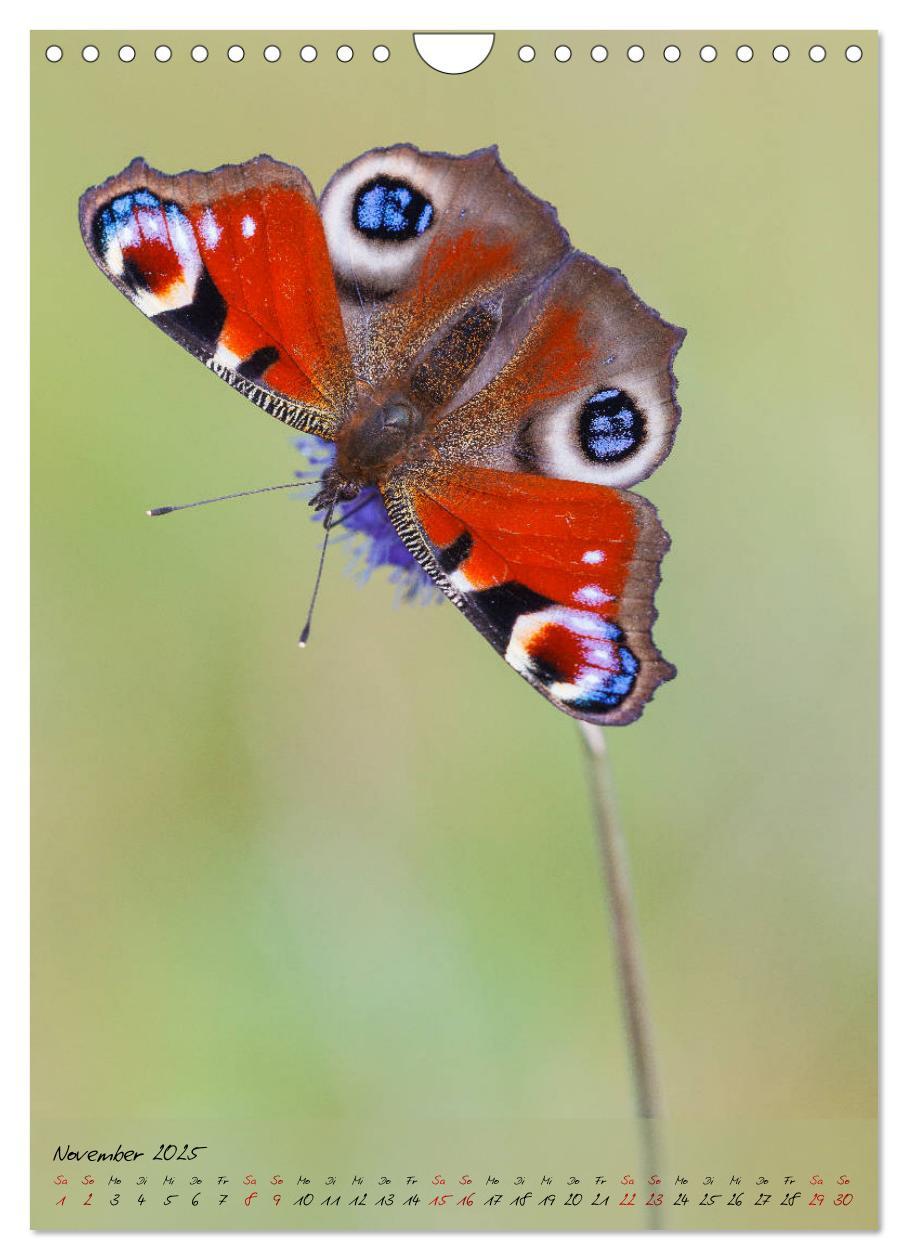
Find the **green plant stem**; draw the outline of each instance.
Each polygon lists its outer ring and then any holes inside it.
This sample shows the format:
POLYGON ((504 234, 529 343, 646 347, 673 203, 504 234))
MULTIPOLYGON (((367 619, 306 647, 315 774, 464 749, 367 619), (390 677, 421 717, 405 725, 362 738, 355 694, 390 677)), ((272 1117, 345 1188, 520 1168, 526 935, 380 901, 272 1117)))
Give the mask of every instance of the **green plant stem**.
MULTIPOLYGON (((645 1165, 645 1179, 655 1173, 665 1178, 662 1163, 662 1104, 651 1016, 647 996, 640 940, 634 911, 632 887, 626 845, 619 821, 607 749, 601 728, 587 723, 579 723, 584 746, 613 937, 636 1100, 636 1111, 640 1124, 641 1152, 645 1165)), ((656 1226, 662 1214, 654 1210, 647 1214, 647 1222, 656 1226)))

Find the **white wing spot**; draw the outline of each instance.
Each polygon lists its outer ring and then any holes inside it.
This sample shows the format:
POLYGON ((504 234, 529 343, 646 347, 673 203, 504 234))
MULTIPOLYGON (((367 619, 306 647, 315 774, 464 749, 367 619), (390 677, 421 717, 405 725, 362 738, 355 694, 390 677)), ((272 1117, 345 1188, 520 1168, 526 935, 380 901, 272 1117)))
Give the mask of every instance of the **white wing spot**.
POLYGON ((165 233, 164 220, 160 210, 150 211, 143 210, 138 212, 138 217, 141 235, 146 239, 165 240, 165 233))
POLYGON ((578 589, 574 594, 578 602, 590 606, 596 606, 613 601, 614 597, 606 592, 599 585, 591 584, 578 589))
POLYGON ((255 234, 257 226, 255 221, 252 216, 247 214, 243 218, 241 222, 241 230, 244 237, 249 238, 255 234))
POLYGON ((216 247, 221 237, 221 229, 216 220, 213 213, 210 208, 206 208, 200 220, 200 230, 206 245, 212 249, 216 247))
POLYGON ((604 562, 605 558, 605 552, 601 550, 589 550, 583 553, 582 559, 583 563, 592 565, 604 562))

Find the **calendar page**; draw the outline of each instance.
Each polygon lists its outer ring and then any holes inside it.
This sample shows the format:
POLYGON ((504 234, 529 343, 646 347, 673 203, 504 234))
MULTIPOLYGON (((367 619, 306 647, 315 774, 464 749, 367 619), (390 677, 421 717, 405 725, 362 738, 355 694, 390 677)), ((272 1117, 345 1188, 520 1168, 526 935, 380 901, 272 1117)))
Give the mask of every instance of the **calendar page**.
POLYGON ((452 37, 403 31, 34 30, 31 48, 31 365, 33 504, 32 1224, 39 1231, 851 1231, 877 1228, 878 44, 870 31, 509 31, 452 37))

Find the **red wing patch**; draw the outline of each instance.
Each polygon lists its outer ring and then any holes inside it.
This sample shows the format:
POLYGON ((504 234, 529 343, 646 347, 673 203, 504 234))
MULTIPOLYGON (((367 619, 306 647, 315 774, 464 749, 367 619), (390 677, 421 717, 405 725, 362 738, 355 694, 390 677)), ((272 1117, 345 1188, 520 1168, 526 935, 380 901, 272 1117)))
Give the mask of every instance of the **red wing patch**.
POLYGON ((95 262, 140 310, 236 388, 289 424, 333 437, 336 418, 348 408, 355 388, 331 265, 314 194, 304 176, 294 168, 263 157, 239 166, 166 177, 137 159, 124 172, 84 195, 79 208, 83 235, 95 262))
POLYGON ((389 510, 406 542, 419 554, 399 516, 408 509, 440 575, 440 584, 507 661, 552 702, 572 716, 603 724, 623 724, 635 719, 658 685, 675 674, 652 644, 653 597, 668 540, 651 505, 639 496, 607 487, 461 466, 453 471, 432 473, 408 483, 402 493, 390 486, 387 495, 389 510))

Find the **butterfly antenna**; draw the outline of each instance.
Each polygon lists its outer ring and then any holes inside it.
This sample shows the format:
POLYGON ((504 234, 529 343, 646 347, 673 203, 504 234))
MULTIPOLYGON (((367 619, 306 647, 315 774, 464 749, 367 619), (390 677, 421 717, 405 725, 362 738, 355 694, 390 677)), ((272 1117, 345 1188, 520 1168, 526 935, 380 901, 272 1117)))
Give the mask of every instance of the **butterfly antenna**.
POLYGON ((333 514, 337 503, 336 497, 330 504, 323 522, 324 535, 314 587, 305 624, 299 638, 299 647, 306 647, 310 636, 314 609, 322 577, 333 514))
POLYGON ((232 493, 212 498, 176 505, 162 506, 146 510, 146 515, 150 517, 157 517, 191 508, 209 505, 233 499, 315 484, 321 479, 302 480, 232 493))

